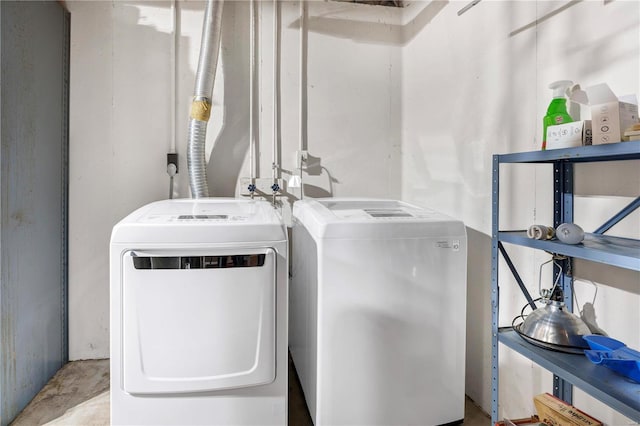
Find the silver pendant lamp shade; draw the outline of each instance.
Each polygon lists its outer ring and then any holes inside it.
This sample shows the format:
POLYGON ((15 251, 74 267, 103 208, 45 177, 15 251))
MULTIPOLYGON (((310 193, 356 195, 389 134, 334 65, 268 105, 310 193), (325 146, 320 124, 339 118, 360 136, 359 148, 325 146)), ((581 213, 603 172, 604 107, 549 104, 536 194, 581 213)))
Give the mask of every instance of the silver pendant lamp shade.
POLYGON ((551 300, 542 298, 542 302, 546 305, 536 309, 530 314, 525 316, 521 315, 515 319, 523 318, 522 322, 514 326, 514 330, 523 338, 533 344, 549 349, 573 353, 583 353, 584 349, 589 349, 588 345, 581 336, 591 334, 588 327, 581 318, 570 312, 568 310, 563 302, 551 300))

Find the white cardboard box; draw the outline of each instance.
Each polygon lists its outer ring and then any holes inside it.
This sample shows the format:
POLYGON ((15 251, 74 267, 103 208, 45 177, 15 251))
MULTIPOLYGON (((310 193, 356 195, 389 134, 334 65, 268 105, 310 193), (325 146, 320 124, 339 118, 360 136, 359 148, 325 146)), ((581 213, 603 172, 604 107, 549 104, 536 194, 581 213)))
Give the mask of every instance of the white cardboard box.
POLYGON ((607 84, 603 83, 586 89, 591 108, 593 135, 593 145, 620 142, 624 133, 625 129, 638 122, 638 107, 637 102, 625 99, 624 101, 617 98, 607 84))
POLYGON ((580 121, 561 124, 560 125, 548 126, 547 130, 546 141, 547 139, 546 149, 555 149, 575 147, 592 144, 592 124, 591 120, 583 120, 585 121, 580 121))

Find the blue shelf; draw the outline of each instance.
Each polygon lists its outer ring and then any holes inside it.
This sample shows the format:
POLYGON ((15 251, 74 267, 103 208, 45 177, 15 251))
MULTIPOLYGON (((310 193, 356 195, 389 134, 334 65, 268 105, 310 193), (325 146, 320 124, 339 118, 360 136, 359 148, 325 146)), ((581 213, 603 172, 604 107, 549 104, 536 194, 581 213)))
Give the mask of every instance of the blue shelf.
POLYGON ((640 159, 640 141, 630 141, 610 144, 587 146, 573 148, 546 150, 505 154, 497 155, 499 163, 539 163, 568 162, 574 163, 581 162, 595 162, 625 160, 640 159))
MULTIPOLYGON (((491 376, 492 394, 492 422, 497 422, 499 413, 499 370, 498 349, 500 342, 554 373, 554 395, 569 403, 573 401, 573 386, 579 388, 635 421, 640 423, 640 386, 604 367, 593 365, 585 356, 560 353, 537 347, 526 342, 511 329, 504 330, 499 327, 500 296, 499 287, 499 259, 501 251, 508 258, 502 247, 502 243, 508 243, 613 266, 640 272, 640 241, 634 239, 615 237, 598 234, 586 234, 583 243, 576 245, 568 245, 555 240, 550 241, 529 239, 524 231, 500 231, 499 186, 501 163, 536 163, 553 165, 554 223, 573 222, 573 195, 574 163, 640 160, 640 141, 619 143, 552 150, 493 155, 492 187, 492 286, 491 301, 492 323, 492 372, 491 376)), ((572 276, 554 270, 566 298, 571 300, 572 276)), ((636 205, 637 200, 615 216, 616 220, 636 205)), ((519 276, 511 264, 510 268, 518 282, 519 276)))
POLYGON ((499 241, 533 248, 568 256, 611 265, 636 271, 640 271, 640 240, 593 234, 586 234, 585 239, 581 244, 573 245, 565 244, 557 240, 537 240, 528 238, 525 231, 500 231, 498 237, 499 241))
POLYGON ((510 327, 499 330, 499 341, 508 347, 525 356, 556 375, 578 387, 588 394, 608 405, 636 422, 640 422, 640 384, 631 381, 605 367, 593 364, 583 355, 568 354, 540 348, 525 341, 514 331, 510 327))

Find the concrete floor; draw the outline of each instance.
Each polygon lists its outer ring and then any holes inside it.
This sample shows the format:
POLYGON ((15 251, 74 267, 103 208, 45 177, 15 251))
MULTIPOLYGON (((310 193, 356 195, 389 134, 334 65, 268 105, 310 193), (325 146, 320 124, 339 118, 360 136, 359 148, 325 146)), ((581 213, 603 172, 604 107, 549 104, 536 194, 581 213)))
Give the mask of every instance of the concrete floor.
MULTIPOLYGON (((13 422, 11 426, 32 426, 36 425, 65 426, 101 426, 110 424, 109 401, 109 360, 89 360, 68 363, 58 372, 13 422)), ((289 424, 295 426, 313 426, 301 389, 299 381, 291 360, 289 360, 289 424)), ((464 426, 490 426, 490 419, 468 398, 466 398, 464 426)))
POLYGON ((80 425, 85 426, 109 425, 110 421, 109 404, 109 360, 89 360, 66 363, 54 376, 19 415, 12 424, 17 426, 54 425, 80 425))

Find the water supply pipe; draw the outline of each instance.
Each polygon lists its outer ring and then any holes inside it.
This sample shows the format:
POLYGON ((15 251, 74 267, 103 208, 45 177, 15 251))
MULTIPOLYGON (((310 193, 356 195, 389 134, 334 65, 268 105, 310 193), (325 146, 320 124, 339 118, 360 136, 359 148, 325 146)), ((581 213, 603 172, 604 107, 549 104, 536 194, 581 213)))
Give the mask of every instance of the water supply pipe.
POLYGON ((170 91, 171 95, 170 114, 170 121, 171 135, 169 153, 176 153, 176 142, 177 138, 176 131, 176 103, 177 99, 176 88, 177 70, 178 62, 177 58, 178 40, 178 19, 177 0, 172 0, 171 8, 172 16, 172 33, 170 49, 171 63, 171 75, 170 79, 171 83, 170 91))
MULTIPOLYGON (((256 21, 257 17, 256 12, 256 0, 250 0, 250 57, 249 61, 250 65, 249 92, 249 105, 250 109, 249 114, 249 158, 250 180, 251 185, 253 185, 257 174, 256 169, 255 160, 256 152, 255 154, 256 139, 255 128, 256 116, 255 112, 256 86, 256 33, 256 21)), ((251 197, 253 198, 254 192, 251 190, 251 197)))
POLYGON ((205 153, 206 131, 211 112, 213 91, 221 38, 221 31, 223 0, 207 0, 203 24, 202 37, 193 100, 191 106, 188 133, 187 160, 191 193, 192 198, 201 198, 209 196, 206 174, 206 162, 205 153))
MULTIPOLYGON (((177 0, 172 0, 171 6, 172 18, 172 31, 170 55, 171 57, 171 64, 170 111, 170 145, 168 153, 168 157, 174 153, 177 157, 176 148, 177 135, 176 128, 177 119, 176 114, 176 104, 177 98, 176 89, 177 67, 177 55, 178 33, 177 0)), ((177 164, 167 162, 167 173, 170 179, 169 186, 169 199, 174 198, 174 178, 177 173, 177 164)))
MULTIPOLYGON (((278 174, 279 165, 278 160, 279 128, 279 80, 280 76, 279 61, 279 37, 280 33, 279 8, 280 5, 279 0, 273 0, 273 100, 273 112, 273 130, 272 161, 272 178, 275 184, 278 174)), ((274 194, 277 192, 274 188, 274 194)))
POLYGON ((300 7, 300 24, 299 55, 300 55, 299 64, 299 149, 297 161, 299 168, 300 199, 304 199, 303 167, 303 163, 307 160, 303 153, 307 146, 307 42, 307 9, 306 0, 300 0, 299 9, 300 7))

